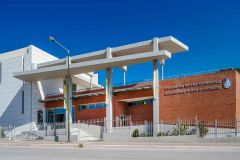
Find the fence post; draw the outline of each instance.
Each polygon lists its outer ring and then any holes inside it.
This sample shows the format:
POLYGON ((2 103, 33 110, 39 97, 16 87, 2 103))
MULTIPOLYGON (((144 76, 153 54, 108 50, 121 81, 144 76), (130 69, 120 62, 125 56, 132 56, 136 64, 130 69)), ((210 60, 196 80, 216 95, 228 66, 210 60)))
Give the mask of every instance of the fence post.
POLYGON ((106 123, 106 117, 104 117, 104 132, 107 132, 106 123))
POLYGON ((115 124, 116 128, 117 127, 121 126, 119 124, 119 117, 117 116, 114 118, 116 119, 115 124))
POLYGON ((160 126, 159 129, 160 127, 160 131, 158 132, 163 132, 163 129, 162 124, 163 124, 162 120, 159 120, 160 125, 159 123, 160 126))
POLYGON ((16 138, 15 126, 13 128, 13 139, 17 139, 16 138))
POLYGON ((45 122, 44 125, 45 134, 47 137, 47 124, 45 122))
POLYGON ((144 122, 144 127, 145 125, 144 129, 145 127, 144 133, 145 138, 148 134, 148 129, 149 131, 148 127, 148 123, 146 119, 144 122))
POLYGON ((64 125, 65 133, 66 137, 68 135, 68 131, 67 126, 68 126, 68 122, 64 122, 65 127, 64 125))
MULTIPOLYGON (((175 121, 177 121, 176 124, 177 129, 178 127, 181 123, 181 119, 179 118, 175 121)), ((178 131, 177 135, 178 133, 178 137, 180 135, 180 131, 178 131)))
POLYGON ((234 119, 235 123, 234 122, 235 126, 235 137, 239 136, 238 135, 238 120, 236 114, 234 119))
POLYGON ((215 119, 215 138, 217 138, 217 119, 215 119))
POLYGON ((133 126, 133 123, 131 115, 130 118, 130 126, 133 126))
POLYGON ((195 120, 195 124, 196 136, 199 137, 199 122, 196 114, 195 120))
POLYGON ((77 123, 78 131, 78 141, 80 141, 80 135, 81 137, 80 133, 81 135, 80 128, 80 121, 78 119, 77 123))
POLYGON ((132 126, 132 119, 130 114, 129 117, 129 125, 132 126))

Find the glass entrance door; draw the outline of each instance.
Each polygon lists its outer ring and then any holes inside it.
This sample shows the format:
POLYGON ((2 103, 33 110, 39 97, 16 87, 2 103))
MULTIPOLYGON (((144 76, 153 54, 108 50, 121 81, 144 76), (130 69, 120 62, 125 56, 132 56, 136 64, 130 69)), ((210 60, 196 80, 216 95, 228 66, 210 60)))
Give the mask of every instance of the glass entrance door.
MULTIPOLYGON (((66 110, 63 108, 54 108, 50 109, 47 109, 46 113, 47 115, 46 114, 47 119, 47 123, 58 123, 65 122, 65 114, 66 110)), ((74 123, 75 117, 75 110, 73 106, 72 111, 72 120, 74 123)))
POLYGON ((65 119, 65 115, 63 114, 56 114, 55 117, 55 121, 56 123, 63 122, 64 122, 65 119))

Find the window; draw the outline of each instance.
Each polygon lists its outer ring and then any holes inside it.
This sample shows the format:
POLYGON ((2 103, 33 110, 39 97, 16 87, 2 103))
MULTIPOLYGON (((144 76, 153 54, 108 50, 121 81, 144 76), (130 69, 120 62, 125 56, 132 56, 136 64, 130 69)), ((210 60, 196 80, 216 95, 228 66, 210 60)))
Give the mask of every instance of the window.
POLYGON ((79 110, 86 110, 87 109, 87 105, 79 105, 79 110))
POLYGON ((132 106, 145 105, 151 105, 153 103, 153 99, 145 99, 147 100, 142 100, 130 102, 127 103, 128 106, 132 106))
POLYGON ((129 106, 133 106, 133 102, 128 102, 127 105, 129 106))
POLYGON ((96 108, 96 104, 89 104, 88 107, 88 109, 95 109, 96 108))
POLYGON ((79 105, 79 110, 93 109, 97 109, 106 107, 105 103, 97 103, 95 104, 80 105, 82 104, 79 105))
POLYGON ((42 124, 43 122, 43 112, 44 111, 41 110, 37 111, 37 122, 38 124, 42 124))
POLYGON ((47 123, 53 123, 54 122, 54 118, 55 112, 54 114, 54 109, 48 109, 47 112, 47 123))
POLYGON ((24 101, 25 103, 24 98, 24 90, 22 90, 22 114, 24 114, 24 101))
POLYGON ((104 108, 106 106, 105 103, 98 103, 97 105, 96 103, 96 108, 104 108))
POLYGON ((73 92, 77 90, 77 85, 73 83, 72 86, 72 90, 73 92))
MULTIPOLYGON (((56 123, 54 122, 59 123, 67 121, 65 119, 65 117, 66 109, 61 107, 57 107, 59 108, 55 108, 47 109, 46 112, 46 122, 49 123, 56 123)), ((72 119, 73 123, 75 119, 75 110, 73 105, 72 107, 72 119)))
POLYGON ((146 99, 146 104, 153 104, 153 99, 148 99, 147 101, 146 99))
POLYGON ((75 106, 73 104, 72 109, 72 121, 75 122, 75 106))

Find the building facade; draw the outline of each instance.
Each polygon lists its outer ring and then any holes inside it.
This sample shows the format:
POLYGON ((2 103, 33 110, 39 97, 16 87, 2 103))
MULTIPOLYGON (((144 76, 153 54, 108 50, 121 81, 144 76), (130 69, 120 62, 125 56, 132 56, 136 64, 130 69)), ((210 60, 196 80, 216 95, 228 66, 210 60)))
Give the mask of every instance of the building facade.
MULTIPOLYGON (((23 71, 27 71, 32 70, 37 68, 39 64, 42 64, 59 59, 53 56, 34 46, 31 45, 24 48, 0 54, 0 100, 1 98, 0 107, 0 126, 6 127, 8 126, 15 127, 17 132, 21 132, 31 130, 36 130, 36 124, 45 122, 46 117, 45 106, 41 101, 49 94, 62 92, 63 88, 64 78, 59 78, 48 80, 39 81, 31 82, 25 82, 18 79, 13 76, 13 73, 23 71)), ((89 75, 83 74, 73 76, 73 81, 75 89, 79 89, 91 86, 90 85, 90 80, 89 75)), ((92 79, 93 85, 97 84, 97 74, 94 74, 92 79)))
MULTIPOLYGON (((72 93, 71 88, 72 82, 72 77, 79 74, 87 74, 90 72, 96 72, 100 70, 105 70, 106 72, 105 90, 106 94, 105 102, 106 108, 106 129, 110 134, 112 130, 113 112, 113 107, 112 72, 113 68, 122 68, 126 66, 148 62, 152 63, 153 67, 151 71, 153 74, 153 120, 154 124, 159 124, 159 73, 158 64, 164 65, 164 61, 171 58, 173 53, 175 54, 188 51, 188 46, 172 36, 167 36, 165 37, 156 37, 152 39, 148 40, 125 45, 114 47, 108 47, 104 49, 74 56, 71 57, 70 60, 67 58, 56 60, 43 64, 39 64, 37 68, 33 70, 27 71, 15 72, 13 76, 23 81, 29 82, 42 81, 48 79, 52 79, 62 77, 65 79, 66 85, 64 92, 64 106, 66 106, 68 114, 66 115, 72 116, 72 93)), ((56 117, 63 117, 64 108, 63 110, 62 107, 58 107, 58 109, 52 110, 51 113, 47 114, 56 117), (55 112, 61 112, 61 115, 56 116, 55 112)), ((154 125, 153 130, 155 136, 159 131, 159 125, 154 125)), ((56 120, 56 118, 47 118, 50 119, 54 119, 54 123, 56 120)), ((68 138, 70 133, 68 128, 68 138)), ((67 123, 69 124, 69 119, 68 119, 67 123)), ((75 110, 73 110, 73 111, 75 115, 75 110)))
MULTIPOLYGON (((211 73, 178 78, 174 78, 166 80, 161 80, 159 83, 160 100, 159 105, 159 120, 168 121, 173 121, 177 119, 194 119, 196 118, 205 120, 237 118, 240 116, 239 110, 240 106, 240 85, 240 75, 238 71, 234 69, 224 69, 211 73)), ((113 90, 113 97, 112 101, 113 107, 113 117, 119 117, 120 119, 126 117, 131 117, 131 121, 136 122, 153 121, 153 84, 149 82, 130 85, 114 87, 113 90)), ((105 93, 104 89, 94 89, 92 90, 83 90, 74 92, 73 97, 73 105, 75 109, 74 116, 75 122, 79 120, 93 120, 102 119, 106 116, 105 99, 105 93)), ((44 102, 47 112, 46 122, 52 123, 54 117, 56 118, 54 122, 60 122, 57 117, 62 113, 57 112, 63 107, 63 94, 58 94, 60 95, 47 96, 44 102)))

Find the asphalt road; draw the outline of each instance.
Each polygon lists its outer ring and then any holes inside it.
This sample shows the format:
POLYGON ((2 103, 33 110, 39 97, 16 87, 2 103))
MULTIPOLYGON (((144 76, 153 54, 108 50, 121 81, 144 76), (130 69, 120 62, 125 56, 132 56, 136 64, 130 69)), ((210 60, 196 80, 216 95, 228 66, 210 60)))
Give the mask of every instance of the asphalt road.
POLYGON ((208 148, 200 149, 188 149, 184 148, 166 149, 154 149, 144 148, 134 149, 114 148, 110 149, 92 148, 78 148, 48 147, 18 146, 0 146, 0 160, 81 160, 141 160, 152 160, 156 159, 161 160, 236 160, 240 159, 240 150, 232 149, 206 149, 208 148))

